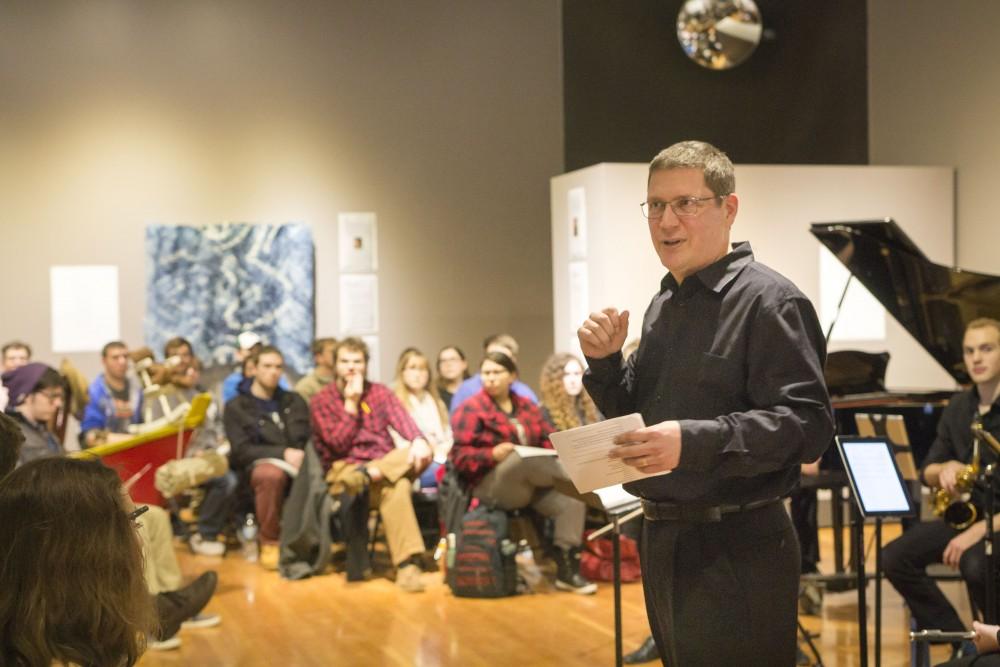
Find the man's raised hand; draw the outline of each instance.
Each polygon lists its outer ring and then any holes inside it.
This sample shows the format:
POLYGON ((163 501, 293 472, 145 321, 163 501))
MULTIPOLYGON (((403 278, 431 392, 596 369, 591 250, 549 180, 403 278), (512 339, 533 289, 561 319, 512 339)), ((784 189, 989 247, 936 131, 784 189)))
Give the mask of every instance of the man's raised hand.
POLYGON ((577 332, 582 351, 585 356, 595 359, 607 357, 621 350, 627 337, 629 313, 627 310, 620 313, 614 308, 607 308, 599 312, 592 313, 577 332))

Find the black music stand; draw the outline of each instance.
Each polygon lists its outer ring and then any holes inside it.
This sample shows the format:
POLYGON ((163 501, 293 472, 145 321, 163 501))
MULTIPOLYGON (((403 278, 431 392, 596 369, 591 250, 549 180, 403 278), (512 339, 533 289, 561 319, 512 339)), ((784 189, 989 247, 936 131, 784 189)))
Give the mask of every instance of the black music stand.
POLYGON ((855 556, 858 590, 858 607, 860 667, 868 666, 866 591, 867 577, 864 564, 864 521, 870 517, 875 519, 876 562, 875 567, 875 661, 876 667, 881 666, 881 535, 882 519, 888 517, 900 518, 916 515, 916 509, 896 461, 892 443, 886 438, 870 438, 847 436, 836 436, 836 444, 847 474, 855 504, 855 556))
POLYGON ((565 495, 581 500, 589 506, 605 512, 611 520, 608 524, 592 532, 588 537, 588 542, 611 532, 612 543, 614 602, 615 647, 615 666, 619 667, 623 666, 621 595, 620 546, 621 526, 642 515, 641 500, 624 491, 620 485, 582 494, 578 492, 572 482, 559 480, 554 484, 554 488, 565 495))

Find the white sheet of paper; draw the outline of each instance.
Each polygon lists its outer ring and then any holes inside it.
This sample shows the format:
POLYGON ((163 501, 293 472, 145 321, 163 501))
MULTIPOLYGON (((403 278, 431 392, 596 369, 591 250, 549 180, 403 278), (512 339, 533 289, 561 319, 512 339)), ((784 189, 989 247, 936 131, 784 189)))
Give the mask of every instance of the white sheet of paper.
POLYGON ((340 330, 343 335, 355 335, 374 334, 378 332, 379 325, 378 308, 378 277, 374 274, 346 274, 340 276, 340 330))
POLYGON ((589 276, 588 265, 586 261, 575 261, 569 263, 569 291, 570 319, 571 331, 575 331, 582 326, 590 314, 589 299, 589 276))
POLYGON ((569 253, 571 259, 578 260, 587 259, 587 213, 585 189, 581 187, 571 188, 567 193, 569 253))
POLYGON ((631 494, 626 491, 621 484, 617 485, 595 489, 594 492, 600 499, 605 509, 613 511, 619 508, 630 505, 639 501, 638 497, 631 494))
POLYGON ((87 266, 50 266, 52 351, 58 353, 100 351, 105 343, 120 339, 119 292, 118 266, 91 265, 87 266))
POLYGON ((557 456, 557 452, 555 450, 541 447, 515 445, 514 450, 522 459, 543 456, 557 456))
POLYGON ((363 335, 362 339, 368 347, 370 357, 367 366, 367 372, 366 376, 369 381, 376 382, 381 382, 380 365, 379 358, 380 350, 379 335, 363 335))
POLYGON ((557 451, 561 462, 579 492, 584 493, 598 489, 668 473, 643 473, 607 455, 616 446, 613 442, 614 437, 622 433, 645 427, 641 415, 634 413, 601 422, 551 434, 550 439, 557 451))
POLYGON ((356 212, 338 214, 338 227, 339 261, 341 272, 356 272, 363 273, 376 271, 378 267, 377 234, 377 219, 375 213, 369 212, 356 212))

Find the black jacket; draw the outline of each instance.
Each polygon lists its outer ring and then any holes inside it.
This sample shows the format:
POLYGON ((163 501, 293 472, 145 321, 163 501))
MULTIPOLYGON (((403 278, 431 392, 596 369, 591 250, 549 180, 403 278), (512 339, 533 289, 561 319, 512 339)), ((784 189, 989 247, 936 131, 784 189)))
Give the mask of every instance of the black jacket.
POLYGON ((231 445, 230 460, 233 469, 248 470, 255 460, 266 458, 282 458, 284 449, 288 447, 303 449, 311 436, 310 413, 305 401, 296 393, 277 388, 274 397, 278 404, 278 412, 267 414, 261 408, 261 402, 249 392, 250 382, 240 385, 240 394, 225 405, 224 416, 225 433, 231 445))

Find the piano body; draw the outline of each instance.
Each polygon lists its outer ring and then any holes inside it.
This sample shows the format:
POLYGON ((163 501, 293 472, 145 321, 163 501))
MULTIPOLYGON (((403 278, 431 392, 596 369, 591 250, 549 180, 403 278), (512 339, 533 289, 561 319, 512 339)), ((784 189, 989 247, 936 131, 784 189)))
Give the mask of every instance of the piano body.
MULTIPOLYGON (((926 350, 960 385, 970 382, 963 363, 962 340, 966 323, 978 317, 1000 318, 1000 276, 977 273, 933 263, 892 219, 866 221, 822 223, 812 224, 810 231, 926 350)), ((954 391, 950 389, 928 392, 886 392, 884 377, 888 356, 844 350, 828 355, 826 377, 836 415, 838 433, 855 434, 854 415, 859 412, 901 414, 905 420, 916 464, 920 466, 934 438, 940 413, 954 391)), ((839 458, 828 451, 824 464, 839 458)))

